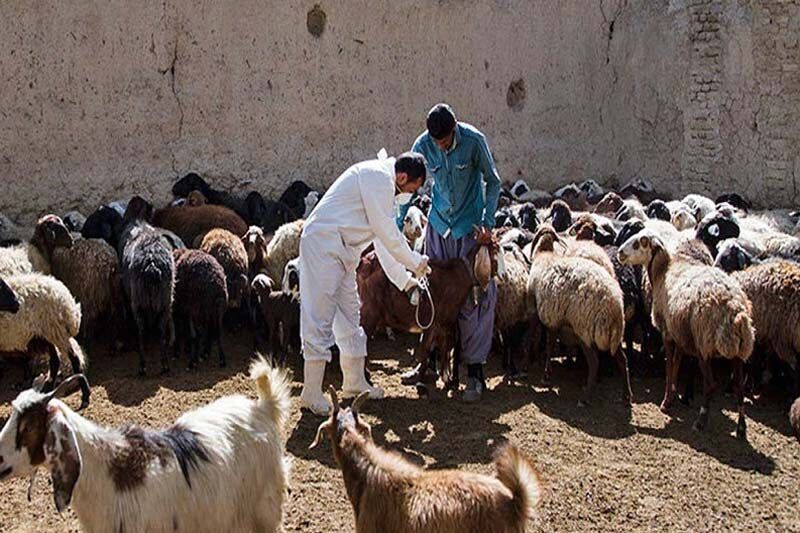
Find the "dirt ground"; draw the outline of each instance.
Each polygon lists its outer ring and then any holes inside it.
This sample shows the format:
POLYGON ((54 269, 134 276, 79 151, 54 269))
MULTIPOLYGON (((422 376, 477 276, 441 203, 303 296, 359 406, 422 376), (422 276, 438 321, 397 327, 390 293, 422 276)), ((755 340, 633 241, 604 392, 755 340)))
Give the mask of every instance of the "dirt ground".
MULTIPOLYGON (((576 405, 584 370, 571 364, 556 365, 551 389, 528 384, 503 386, 496 363, 489 367, 491 391, 479 405, 466 405, 455 399, 419 400, 412 388, 401 385, 399 373, 409 365, 412 337, 402 337, 396 342, 381 340, 370 343, 374 379, 387 390, 388 399, 367 404, 364 410, 377 442, 405 453, 410 459, 433 468, 456 468, 491 473, 491 453, 496 443, 507 438, 522 447, 537 464, 547 488, 537 520, 530 522, 529 531, 800 531, 798 488, 800 477, 800 444, 790 435, 786 412, 776 399, 748 405, 748 442, 736 441, 733 398, 719 393, 712 407, 709 427, 704 434, 690 429, 697 410, 679 405, 671 418, 657 410, 664 382, 660 379, 633 379, 635 402, 631 410, 616 400, 621 387, 617 375, 602 380, 592 406, 580 410, 576 405)), ((229 368, 219 369, 211 362, 192 374, 175 362, 171 376, 137 379, 135 354, 127 353, 112 357, 95 349, 89 374, 93 389, 92 404, 82 415, 113 427, 129 421, 161 428, 185 411, 231 393, 254 394, 244 373, 251 355, 249 334, 228 336, 229 368)), ((328 442, 313 451, 307 450, 320 420, 298 410, 301 366, 297 360, 289 362, 295 376, 293 413, 285 434, 287 449, 294 459, 291 494, 284 509, 285 531, 354 531, 352 512, 328 442)), ((0 531, 79 531, 73 512, 56 513, 47 475, 38 476, 31 504, 26 499, 27 479, 3 483, 0 501, 0 531)), ((0 381, 0 418, 5 422, 21 373, 12 367, 0 381)), ((342 383, 338 369, 330 377, 337 386, 342 383)), ((77 394, 65 400, 77 407, 77 394)), ((149 368, 158 368, 154 356, 149 368)))

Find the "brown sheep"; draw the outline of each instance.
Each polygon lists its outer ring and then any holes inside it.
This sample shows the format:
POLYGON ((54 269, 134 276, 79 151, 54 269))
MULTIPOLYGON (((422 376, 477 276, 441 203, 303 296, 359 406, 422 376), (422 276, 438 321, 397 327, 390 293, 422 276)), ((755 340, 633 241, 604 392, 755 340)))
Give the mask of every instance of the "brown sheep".
POLYGON ((651 231, 645 230, 630 238, 620 247, 619 258, 622 263, 646 266, 652 292, 652 319, 655 326, 663 335, 667 360, 665 396, 660 408, 665 412, 674 400, 677 377, 683 355, 688 354, 698 358, 703 377, 704 397, 699 416, 693 427, 698 430, 705 428, 708 418, 708 408, 714 387, 711 358, 731 359, 736 377, 735 382, 739 417, 736 435, 743 439, 747 433, 744 411, 744 378, 743 363, 751 357, 755 337, 751 317, 751 303, 736 281, 714 267, 687 260, 679 255, 670 253, 661 238, 651 231))
POLYGON ((228 294, 228 308, 238 308, 249 296, 248 269, 248 254, 240 237, 224 229, 214 229, 205 234, 197 248, 209 254, 216 259, 225 271, 228 294))
POLYGON ((494 461, 497 473, 493 476, 455 470, 425 470, 409 462, 399 454, 378 447, 372 440, 370 426, 359 417, 359 410, 368 396, 364 392, 354 401, 351 408, 340 408, 332 386, 330 392, 333 408, 330 418, 319 426, 312 448, 320 443, 323 431, 327 432, 332 444, 334 458, 342 470, 347 494, 353 508, 356 533, 524 533, 527 521, 533 517, 542 492, 538 474, 531 462, 514 445, 506 444, 496 451, 494 461))
POLYGON ((206 204, 206 205, 192 206, 188 205, 172 206, 156 210, 152 218, 152 223, 157 226, 174 232, 182 241, 188 245, 195 243, 197 238, 204 235, 211 230, 218 228, 225 229, 238 236, 245 235, 249 226, 232 210, 222 206, 206 204))

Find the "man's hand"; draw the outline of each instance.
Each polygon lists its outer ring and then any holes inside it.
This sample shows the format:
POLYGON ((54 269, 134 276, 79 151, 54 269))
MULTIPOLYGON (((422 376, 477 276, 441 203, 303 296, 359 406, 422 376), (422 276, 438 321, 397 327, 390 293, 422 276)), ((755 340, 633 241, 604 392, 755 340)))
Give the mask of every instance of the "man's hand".
POLYGON ((423 277, 429 274, 431 270, 428 265, 429 261, 429 257, 425 255, 422 255, 422 259, 417 267, 413 272, 417 278, 423 277))

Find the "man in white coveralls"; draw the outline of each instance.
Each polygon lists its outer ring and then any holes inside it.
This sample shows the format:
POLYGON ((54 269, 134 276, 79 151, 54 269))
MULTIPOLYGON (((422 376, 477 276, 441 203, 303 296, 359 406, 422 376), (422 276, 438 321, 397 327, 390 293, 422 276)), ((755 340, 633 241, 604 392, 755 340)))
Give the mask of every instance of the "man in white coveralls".
POLYGON ((371 243, 375 243, 377 254, 387 259, 388 274, 393 283, 403 283, 397 278, 405 279, 404 289, 410 289, 416 282, 401 268, 397 274, 398 266, 405 267, 419 277, 428 273, 428 258, 410 249, 405 239, 395 223, 396 205, 408 202, 413 194, 423 183, 426 176, 426 167, 424 155, 408 152, 396 158, 385 158, 361 162, 350 167, 332 184, 306 221, 300 243, 300 269, 301 333, 304 361, 304 380, 300 405, 321 416, 329 414, 331 406, 322 390, 325 366, 331 359, 331 348, 334 343, 339 347, 341 368, 343 375, 343 397, 351 397, 368 390, 371 398, 383 398, 383 390, 368 383, 364 374, 367 338, 360 324, 360 303, 357 291, 356 271, 362 251, 371 243))

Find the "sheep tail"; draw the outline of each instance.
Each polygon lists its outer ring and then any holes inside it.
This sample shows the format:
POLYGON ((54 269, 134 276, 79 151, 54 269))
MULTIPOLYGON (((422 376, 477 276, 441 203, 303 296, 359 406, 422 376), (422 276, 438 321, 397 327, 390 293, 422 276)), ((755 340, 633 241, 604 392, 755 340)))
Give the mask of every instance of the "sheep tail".
POLYGON ((250 378, 254 381, 260 404, 263 408, 269 411, 269 416, 275 425, 282 429, 287 418, 290 410, 290 380, 287 372, 281 369, 272 366, 260 353, 250 366, 250 378))
POLYGON ((749 314, 744 312, 740 312, 736 316, 733 323, 735 335, 734 337, 738 342, 738 348, 735 355, 745 361, 748 360, 752 353, 754 346, 754 332, 751 318, 749 314))
POLYGON ((541 497, 542 488, 538 473, 530 461, 514 446, 510 444, 505 444, 497 450, 494 460, 497 471, 497 479, 512 492, 514 509, 520 523, 534 516, 535 509, 541 497))

